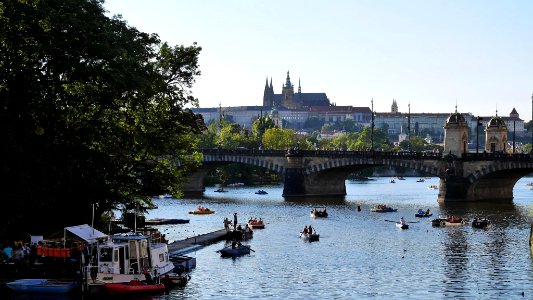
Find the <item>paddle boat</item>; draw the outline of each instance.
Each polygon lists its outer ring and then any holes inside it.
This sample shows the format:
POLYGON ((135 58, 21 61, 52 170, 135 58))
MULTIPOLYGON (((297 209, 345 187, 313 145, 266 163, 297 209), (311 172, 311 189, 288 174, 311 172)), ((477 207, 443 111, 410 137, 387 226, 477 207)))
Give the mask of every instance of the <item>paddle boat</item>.
POLYGON ((474 228, 478 228, 483 229, 487 228, 491 226, 491 221, 485 218, 479 218, 475 217, 472 223, 472 227, 474 228))
POLYGON ((132 296, 156 294, 164 293, 166 289, 165 285, 162 283, 157 283, 149 284, 145 282, 137 280, 131 280, 130 282, 124 283, 104 283, 104 289, 108 294, 117 296, 122 295, 126 296, 127 295, 132 296))
POLYGON ((221 254, 221 257, 231 257, 233 258, 248 254, 250 254, 250 251, 253 251, 250 247, 239 243, 234 241, 231 246, 224 247, 223 249, 216 251, 221 254))
POLYGON ((193 211, 189 211, 189 214, 201 215, 208 214, 212 214, 216 212, 208 208, 202 207, 204 206, 199 206, 196 210, 193 211))
POLYGON ((260 218, 259 220, 255 219, 250 219, 248 222, 247 226, 251 228, 252 229, 264 229, 265 227, 264 221, 260 218))
POLYGON ((315 207, 312 211, 311 209, 311 214, 310 212, 311 217, 320 218, 324 218, 328 217, 328 214, 326 210, 326 207, 315 207))
POLYGON ((446 217, 444 218, 440 217, 433 220, 432 221, 432 226, 436 227, 447 226, 459 226, 464 225, 466 224, 466 220, 462 218, 458 218, 454 216, 450 216, 452 217, 446 217))
POLYGON ((257 191, 256 190, 255 194, 262 195, 269 194, 264 190, 261 189, 257 191))
POLYGON ((432 216, 432 214, 430 210, 429 209, 425 211, 421 209, 419 209, 417 213, 416 212, 415 217, 428 217, 432 216))
POLYGON ((466 220, 463 218, 458 218, 454 216, 450 216, 452 217, 445 218, 445 226, 459 226, 464 225, 466 224, 466 220))
POLYGON ((445 226, 446 224, 446 219, 442 218, 438 217, 440 218, 436 218, 431 221, 433 227, 438 227, 445 226))
POLYGON ((4 283, 7 287, 17 292, 46 294, 51 293, 69 293, 80 287, 80 282, 76 280, 64 279, 19 279, 10 282, 4 283))
POLYGON ((380 204, 376 206, 372 208, 371 207, 371 212, 396 212, 397 210, 398 209, 394 209, 384 204, 380 204))

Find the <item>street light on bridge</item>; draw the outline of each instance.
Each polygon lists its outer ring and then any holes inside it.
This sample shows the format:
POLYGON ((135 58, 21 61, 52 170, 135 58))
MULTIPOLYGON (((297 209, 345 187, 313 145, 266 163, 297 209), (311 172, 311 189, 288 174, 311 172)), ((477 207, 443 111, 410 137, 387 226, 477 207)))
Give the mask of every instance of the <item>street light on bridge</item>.
POLYGON ((408 124, 407 128, 408 134, 408 151, 411 152, 411 146, 410 139, 411 135, 410 126, 410 102, 408 105, 408 124))
POLYGON ((373 102, 373 97, 371 100, 371 151, 374 151, 374 128, 375 126, 374 121, 375 115, 374 117, 373 102))

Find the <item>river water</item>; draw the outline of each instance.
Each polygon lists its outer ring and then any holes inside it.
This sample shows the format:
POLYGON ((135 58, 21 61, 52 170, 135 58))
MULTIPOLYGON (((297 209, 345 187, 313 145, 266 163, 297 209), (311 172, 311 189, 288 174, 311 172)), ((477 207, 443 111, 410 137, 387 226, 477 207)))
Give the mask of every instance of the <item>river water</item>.
POLYGON ((286 199, 282 197, 282 186, 262 187, 268 195, 255 195, 256 188, 228 188, 228 193, 217 193, 209 187, 202 198, 188 199, 156 199, 157 209, 150 211, 146 218, 174 218, 191 219, 189 224, 159 226, 168 240, 176 240, 222 229, 224 217, 232 218, 234 212, 238 213, 239 221, 243 223, 250 217, 261 217, 266 223, 266 229, 255 229, 254 238, 246 242, 255 252, 237 259, 223 258, 216 251, 226 246, 224 241, 207 246, 189 254, 197 258, 197 266, 191 273, 191 279, 186 287, 174 290, 168 295, 153 297, 148 299, 448 299, 533 299, 533 260, 529 245, 529 238, 533 192, 527 185, 533 178, 522 178, 515 186, 513 203, 468 203, 437 204, 437 190, 428 189, 429 185, 438 184, 438 178, 426 179, 424 183, 409 177, 390 184, 390 178, 372 178, 368 181, 346 181, 347 196, 342 198, 286 199), (468 225, 456 227, 431 227, 431 218, 414 218, 419 208, 432 210, 434 216, 454 215, 472 220, 475 216, 489 217, 493 227, 486 229, 475 229, 468 225), (320 241, 309 243, 300 239, 300 232, 305 225, 312 225, 320 235, 320 241), (309 217, 312 207, 326 205, 330 216, 322 220, 309 217), (371 207, 381 203, 397 208, 398 212, 384 213, 370 212, 371 207), (195 209, 200 204, 216 212, 210 215, 191 215, 187 212, 195 209), (411 224, 408 230, 398 229, 392 221, 398 221, 402 216, 411 224))

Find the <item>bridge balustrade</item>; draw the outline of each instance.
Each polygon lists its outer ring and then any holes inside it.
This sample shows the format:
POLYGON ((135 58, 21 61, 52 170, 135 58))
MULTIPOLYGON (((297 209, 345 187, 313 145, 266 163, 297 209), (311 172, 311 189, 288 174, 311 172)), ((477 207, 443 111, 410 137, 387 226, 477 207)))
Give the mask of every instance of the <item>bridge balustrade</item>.
POLYGON ((438 152, 407 152, 403 151, 397 152, 358 150, 310 150, 292 149, 286 150, 260 149, 234 149, 212 148, 208 148, 204 149, 195 149, 207 155, 239 155, 262 156, 275 156, 298 155, 309 157, 320 157, 347 158, 356 157, 382 159, 401 159, 430 160, 437 160, 442 159, 442 154, 438 152))
POLYGON ((496 160, 517 161, 531 161, 533 157, 529 154, 519 153, 509 154, 511 153, 490 153, 484 152, 482 153, 463 153, 461 159, 461 160, 466 161, 479 161, 488 160, 492 161, 496 160))

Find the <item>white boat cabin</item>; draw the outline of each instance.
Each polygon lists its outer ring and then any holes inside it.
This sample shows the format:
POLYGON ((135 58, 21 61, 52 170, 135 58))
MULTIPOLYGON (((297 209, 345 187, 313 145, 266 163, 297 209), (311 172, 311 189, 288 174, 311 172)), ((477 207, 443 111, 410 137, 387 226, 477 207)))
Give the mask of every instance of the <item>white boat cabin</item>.
POLYGON ((174 265, 169 259, 168 246, 162 243, 151 243, 148 236, 137 234, 118 234, 109 237, 108 241, 97 246, 97 271, 93 269, 91 276, 95 282, 128 282, 133 279, 144 280, 144 270, 148 270, 154 277, 173 271, 174 265))

